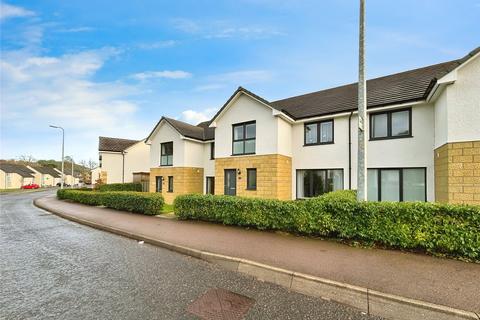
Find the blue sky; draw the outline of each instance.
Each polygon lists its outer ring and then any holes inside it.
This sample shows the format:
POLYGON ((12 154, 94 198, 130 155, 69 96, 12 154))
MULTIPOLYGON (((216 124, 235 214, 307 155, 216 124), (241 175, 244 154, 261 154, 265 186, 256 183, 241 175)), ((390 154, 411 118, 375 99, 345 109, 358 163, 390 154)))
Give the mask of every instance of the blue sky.
MULTIPOLYGON (((357 81, 358 0, 317 1, 283 0, 186 1, 86 1, 13 1, 1 2, 0 14, 1 40, 1 133, 0 158, 13 158, 23 155, 33 155, 36 159, 59 158, 60 146, 60 133, 48 127, 50 123, 66 128, 66 154, 77 160, 97 159, 98 135, 137 139, 145 137, 163 114, 195 124, 210 117, 228 98, 239 85, 244 86, 270 101, 357 81)), ((367 74, 370 78, 459 58, 480 44, 480 0, 465 1, 443 0, 367 0, 367 74)))

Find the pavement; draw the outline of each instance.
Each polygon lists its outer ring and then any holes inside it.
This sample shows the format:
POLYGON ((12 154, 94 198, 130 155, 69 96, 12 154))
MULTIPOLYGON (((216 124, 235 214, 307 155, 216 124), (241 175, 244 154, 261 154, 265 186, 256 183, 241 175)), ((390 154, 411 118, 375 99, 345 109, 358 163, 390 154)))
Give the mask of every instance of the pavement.
MULTIPOLYGON (((213 288, 221 288, 253 299, 253 304, 246 315, 246 319, 285 319, 366 320, 381 319, 362 314, 357 310, 346 306, 293 292, 279 286, 256 280, 252 277, 225 270, 216 265, 155 246, 91 228, 64 219, 33 206, 32 200, 42 195, 52 194, 50 192, 0 196, 0 319, 199 319, 187 311, 191 303, 213 288)), ((164 221, 154 217, 148 220, 153 225, 164 221)))
POLYGON ((109 209, 87 206, 58 200, 51 196, 37 200, 42 206, 72 217, 109 226, 113 228, 195 249, 249 260, 272 266, 361 287, 385 293, 472 312, 480 313, 480 264, 470 263, 460 261, 398 251, 351 247, 337 242, 308 238, 193 221, 180 221, 133 214, 109 209))

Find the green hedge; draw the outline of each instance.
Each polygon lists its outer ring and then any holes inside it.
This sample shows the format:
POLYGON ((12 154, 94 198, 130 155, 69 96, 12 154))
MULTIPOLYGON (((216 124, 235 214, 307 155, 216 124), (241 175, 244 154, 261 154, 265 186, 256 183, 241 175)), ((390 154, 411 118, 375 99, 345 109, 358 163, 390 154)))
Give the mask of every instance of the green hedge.
POLYGON ((480 206, 473 206, 418 202, 357 202, 354 191, 337 191, 319 197, 301 201, 287 201, 208 195, 183 195, 176 198, 174 204, 175 214, 182 219, 191 219, 218 222, 229 225, 248 226, 260 229, 281 230, 298 234, 356 240, 366 243, 382 245, 388 247, 410 249, 480 260, 480 206))
POLYGON ((127 211, 149 215, 156 215, 161 213, 164 204, 164 200, 161 194, 155 193, 149 193, 126 191, 106 191, 102 192, 66 189, 56 191, 59 199, 65 199, 84 204, 96 206, 105 206, 114 209, 127 211))
POLYGON ((107 184, 99 185, 96 189, 96 190, 101 192, 112 191, 133 191, 140 192, 142 191, 142 187, 141 183, 115 183, 111 184, 107 184))

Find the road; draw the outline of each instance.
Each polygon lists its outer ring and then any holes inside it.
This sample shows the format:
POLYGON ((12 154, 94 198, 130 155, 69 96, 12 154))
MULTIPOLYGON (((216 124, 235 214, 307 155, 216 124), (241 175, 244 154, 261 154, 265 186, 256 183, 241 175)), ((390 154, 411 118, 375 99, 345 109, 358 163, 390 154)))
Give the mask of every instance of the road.
POLYGON ((357 310, 335 303, 302 295, 272 284, 259 281, 245 275, 224 270, 217 266, 190 257, 67 221, 33 206, 32 200, 52 191, 43 192, 1 195, 0 234, 0 319, 200 319, 186 311, 188 306, 211 288, 222 288, 251 298, 254 302, 246 315, 245 319, 379 319, 362 314, 357 310))

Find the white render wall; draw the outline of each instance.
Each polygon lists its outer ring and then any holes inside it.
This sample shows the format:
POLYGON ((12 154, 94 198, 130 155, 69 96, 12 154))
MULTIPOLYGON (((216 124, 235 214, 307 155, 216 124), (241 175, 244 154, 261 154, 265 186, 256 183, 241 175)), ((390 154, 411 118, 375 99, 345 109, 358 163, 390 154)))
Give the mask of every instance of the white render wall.
POLYGON ((448 84, 435 103, 436 113, 436 129, 435 146, 439 147, 448 142, 456 142, 480 140, 480 54, 477 54, 474 58, 449 74, 444 77, 457 78, 452 84, 448 84))
POLYGON ((142 140, 135 144, 125 150, 125 182, 133 182, 133 172, 150 172, 150 145, 148 145, 142 140))
POLYGON ((182 140, 180 134, 169 124, 164 120, 161 125, 157 128, 156 132, 152 135, 150 149, 150 168, 160 167, 161 143, 169 142, 173 142, 173 166, 179 167, 184 165, 185 153, 184 140, 182 140))
MULTIPOLYGON (((107 184, 116 183, 122 183, 123 158, 122 153, 105 152, 103 151, 98 153, 102 156, 102 163, 101 167, 102 171, 107 171, 107 184)), ((68 173, 68 168, 65 168, 65 173, 68 173)), ((64 178, 67 180, 67 177, 64 178)), ((67 181, 64 182, 67 183, 67 181)))
POLYGON ((215 176, 215 160, 211 160, 210 157, 210 142, 203 144, 204 147, 203 152, 203 166, 204 170, 203 187, 203 193, 206 193, 206 177, 209 176, 215 176))
MULTIPOLYGON (((392 139, 372 141, 367 141, 367 168, 390 168, 427 167, 427 201, 434 201, 434 168, 433 159, 434 137, 433 133, 434 119, 434 110, 432 105, 425 104, 412 106, 412 138, 392 139)), ((303 146, 304 140, 304 123, 293 124, 292 144, 293 148, 292 171, 292 198, 296 199, 296 169, 343 169, 344 179, 344 189, 348 189, 349 185, 348 144, 348 116, 334 117, 334 144, 311 146, 303 146)), ((351 119, 352 145, 351 151, 352 157, 352 170, 351 183, 352 189, 356 189, 357 183, 357 131, 358 117, 354 114, 351 119)), ((379 111, 380 110, 369 110, 369 113, 379 111)), ((366 129, 368 133, 369 120, 366 129)))
MULTIPOLYGON (((288 137, 288 130, 283 123, 285 120, 280 120, 272 115, 272 109, 246 95, 241 93, 232 103, 228 109, 224 112, 216 122, 215 136, 217 137, 216 142, 215 158, 231 157, 232 153, 232 125, 239 123, 251 121, 256 121, 256 155, 277 154, 281 154, 291 156, 291 149, 286 142, 282 141, 281 148, 280 146, 279 126, 281 126, 282 139, 288 137)), ((291 140, 289 137, 286 141, 291 140)))

